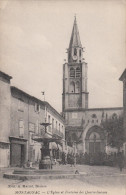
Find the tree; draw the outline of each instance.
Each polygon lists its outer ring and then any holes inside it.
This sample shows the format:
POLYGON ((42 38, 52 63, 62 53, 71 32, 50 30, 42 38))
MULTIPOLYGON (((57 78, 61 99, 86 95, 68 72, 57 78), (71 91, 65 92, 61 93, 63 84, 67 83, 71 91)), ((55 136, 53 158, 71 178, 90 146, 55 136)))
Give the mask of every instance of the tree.
POLYGON ((117 116, 116 114, 112 116, 113 117, 102 121, 102 124, 101 124, 103 128, 106 133, 107 137, 107 144, 112 147, 116 147, 118 150, 119 151, 121 147, 122 147, 125 140, 124 139, 124 135, 123 122, 123 118, 122 116, 118 117, 117 116))

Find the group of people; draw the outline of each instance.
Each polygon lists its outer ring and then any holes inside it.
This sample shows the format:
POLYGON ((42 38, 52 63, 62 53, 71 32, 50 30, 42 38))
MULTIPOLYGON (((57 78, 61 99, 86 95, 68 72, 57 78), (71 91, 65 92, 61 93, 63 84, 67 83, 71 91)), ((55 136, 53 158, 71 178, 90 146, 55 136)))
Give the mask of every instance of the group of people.
POLYGON ((70 153, 66 154, 65 152, 62 152, 62 164, 66 165, 64 164, 70 164, 71 166, 75 166, 76 162, 76 155, 74 153, 70 153))
POLYGON ((115 166, 119 166, 121 172, 125 164, 125 160, 126 160, 124 157, 123 152, 113 153, 109 154, 100 152, 98 153, 89 154, 85 152, 86 153, 79 153, 81 154, 75 153, 77 154, 71 153, 66 154, 65 152, 62 152, 62 159, 61 163, 64 165, 66 164, 70 164, 71 166, 75 166, 75 164, 81 164, 94 165, 98 165, 115 166))

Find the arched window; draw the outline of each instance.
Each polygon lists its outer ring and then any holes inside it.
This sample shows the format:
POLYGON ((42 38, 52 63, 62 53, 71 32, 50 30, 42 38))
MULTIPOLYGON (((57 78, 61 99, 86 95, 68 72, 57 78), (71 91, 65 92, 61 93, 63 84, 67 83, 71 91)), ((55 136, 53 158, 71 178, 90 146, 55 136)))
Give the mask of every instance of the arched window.
POLYGON ((75 84, 76 83, 72 82, 70 84, 70 91, 71 93, 75 93, 75 84))
POLYGON ((74 68, 70 68, 70 77, 73 78, 75 77, 75 69, 74 68))
POLYGON ((80 77, 81 75, 80 67, 77 67, 76 70, 76 77, 80 77))
POLYGON ((80 91, 80 82, 78 80, 76 83, 76 93, 79 93, 80 91))
POLYGON ((78 49, 74 48, 74 55, 77 55, 77 50, 78 49))
POLYGON ((81 48, 79 51, 79 55, 81 58, 81 48))

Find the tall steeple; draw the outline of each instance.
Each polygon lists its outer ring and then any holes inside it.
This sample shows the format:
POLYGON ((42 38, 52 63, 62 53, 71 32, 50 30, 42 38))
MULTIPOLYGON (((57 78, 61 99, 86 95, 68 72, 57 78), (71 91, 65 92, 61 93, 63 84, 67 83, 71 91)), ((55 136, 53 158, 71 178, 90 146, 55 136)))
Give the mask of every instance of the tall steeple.
POLYGON ((75 17, 73 27, 73 28, 70 41, 69 48, 69 49, 73 47, 82 47, 79 34, 77 23, 76 16, 75 17))
POLYGON ((77 23, 76 17, 75 17, 71 36, 68 51, 68 62, 63 65, 63 94, 62 98, 63 113, 67 115, 68 110, 76 111, 79 109, 87 109, 88 107, 88 101, 87 82, 87 64, 83 59, 83 50, 80 39, 77 23))
POLYGON ((77 24, 76 15, 75 17, 73 27, 70 41, 68 51, 68 63, 75 62, 82 62, 82 56, 83 50, 80 39, 78 28, 77 24))

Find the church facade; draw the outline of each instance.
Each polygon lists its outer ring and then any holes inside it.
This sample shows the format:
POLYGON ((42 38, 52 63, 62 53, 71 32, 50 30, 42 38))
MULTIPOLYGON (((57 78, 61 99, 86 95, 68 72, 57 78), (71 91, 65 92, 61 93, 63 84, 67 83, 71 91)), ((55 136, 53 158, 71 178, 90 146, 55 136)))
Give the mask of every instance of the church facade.
POLYGON ((122 113, 122 107, 110 108, 88 108, 88 100, 89 94, 87 86, 87 82, 88 78, 87 72, 88 66, 83 57, 83 48, 81 43, 77 24, 76 17, 75 18, 74 23, 68 50, 67 51, 68 57, 68 61, 63 66, 63 83, 62 106, 62 110, 65 120, 66 140, 69 146, 76 147, 78 153, 84 152, 91 153, 104 152, 107 150, 106 143, 107 143, 105 130, 103 132, 102 125, 102 121, 106 120, 111 117, 119 117, 122 113))

